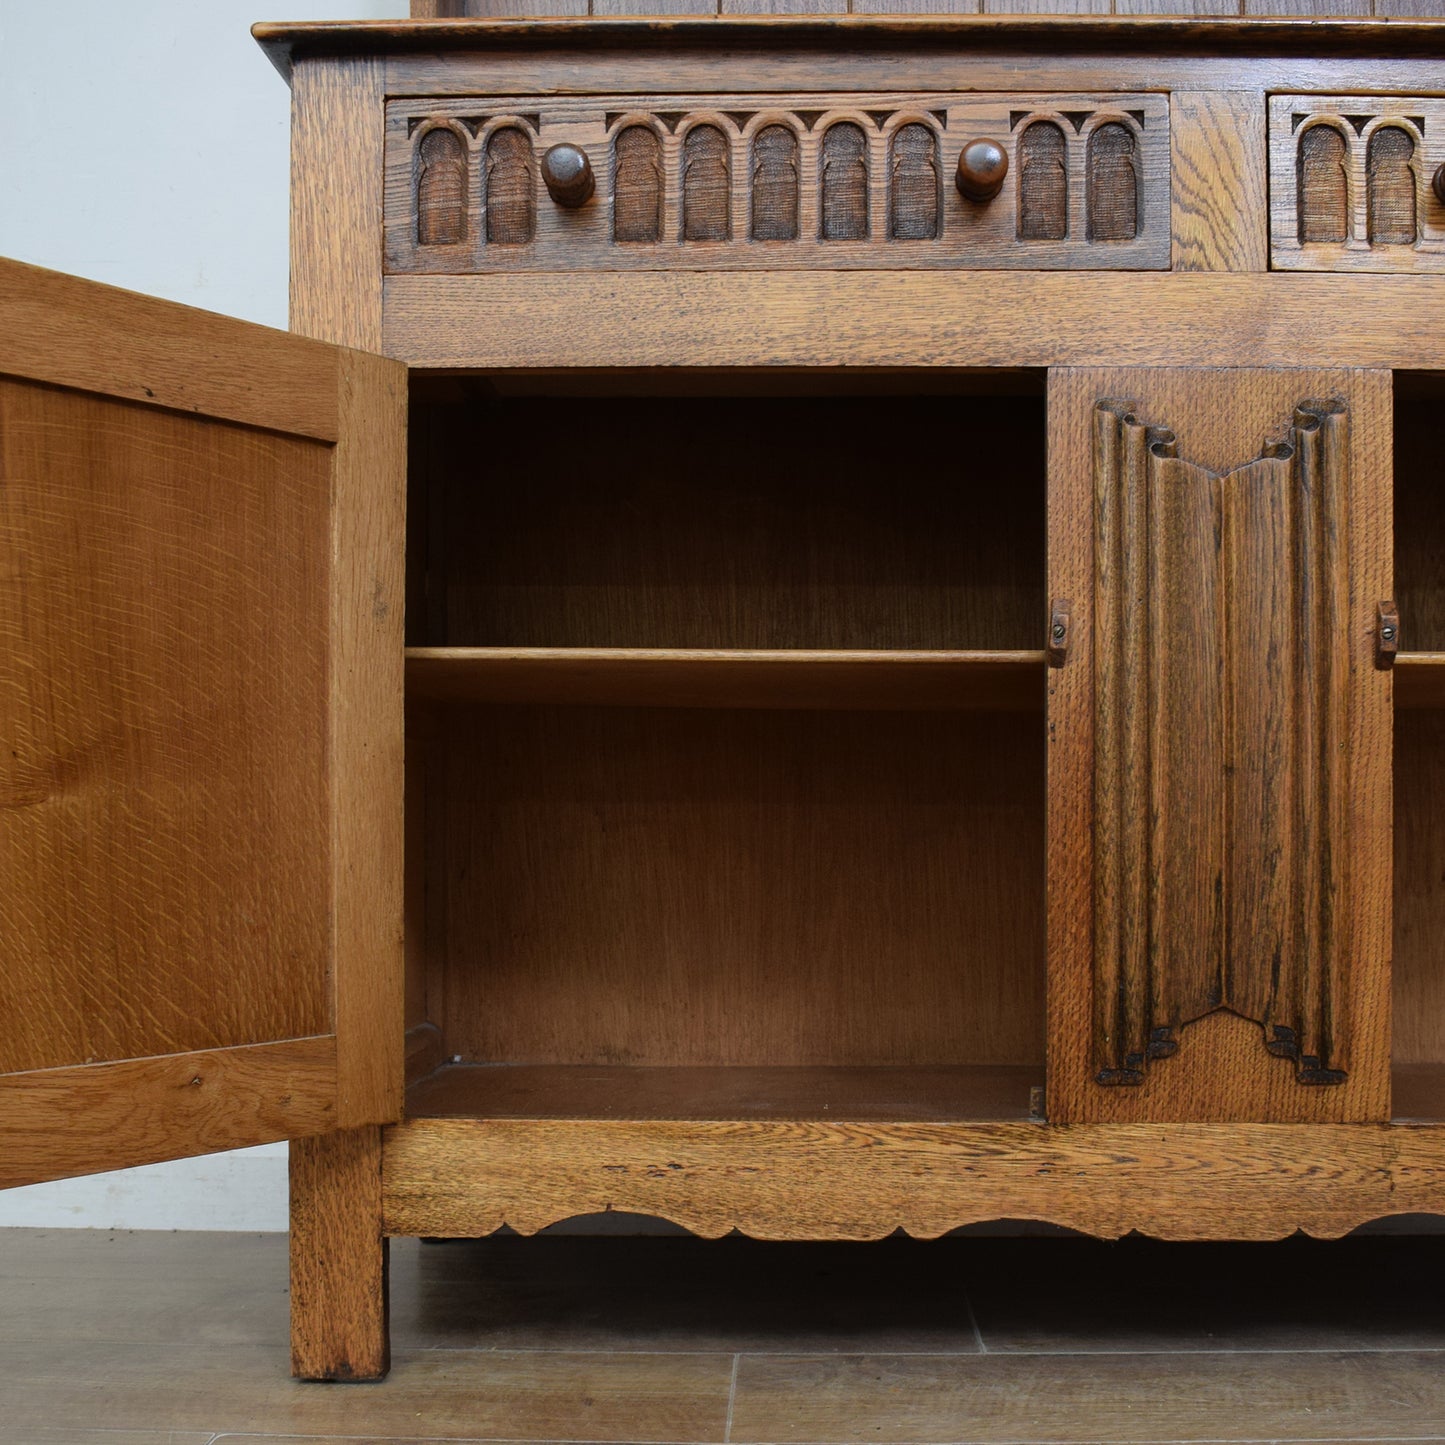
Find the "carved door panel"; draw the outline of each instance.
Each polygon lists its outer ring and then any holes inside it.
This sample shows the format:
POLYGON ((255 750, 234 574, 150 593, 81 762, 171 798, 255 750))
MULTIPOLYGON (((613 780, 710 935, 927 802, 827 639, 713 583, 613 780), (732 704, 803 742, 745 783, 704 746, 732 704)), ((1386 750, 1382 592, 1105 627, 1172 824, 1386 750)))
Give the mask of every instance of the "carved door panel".
POLYGON ((1391 393, 1387 372, 1060 370, 1050 374, 1050 594, 1069 603, 1069 647, 1049 679, 1049 1117, 1053 1120, 1348 1121, 1389 1116, 1389 1012, 1391 685, 1376 656, 1377 606, 1391 594, 1391 393))
POLYGON ((395 363, 3 260, 0 264, 0 1052, 0 1188, 397 1118, 401 1089, 402 553, 405 465, 405 369, 395 363))

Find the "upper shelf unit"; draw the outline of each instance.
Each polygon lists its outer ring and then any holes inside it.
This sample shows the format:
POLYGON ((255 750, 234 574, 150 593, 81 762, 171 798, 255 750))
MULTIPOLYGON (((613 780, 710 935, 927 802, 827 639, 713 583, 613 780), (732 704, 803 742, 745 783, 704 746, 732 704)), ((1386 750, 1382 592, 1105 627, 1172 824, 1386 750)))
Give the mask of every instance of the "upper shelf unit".
POLYGON ((561 270, 981 268, 1140 270, 1170 266, 1169 97, 1159 94, 812 94, 404 99, 387 104, 386 267, 391 274, 454 274, 561 270))

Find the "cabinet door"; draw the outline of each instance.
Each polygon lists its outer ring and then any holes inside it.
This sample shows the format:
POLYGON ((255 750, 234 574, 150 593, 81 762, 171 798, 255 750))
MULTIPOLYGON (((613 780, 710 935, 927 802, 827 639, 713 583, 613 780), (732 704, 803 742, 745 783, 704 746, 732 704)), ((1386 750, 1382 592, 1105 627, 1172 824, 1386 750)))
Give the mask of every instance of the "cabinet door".
POLYGON ((400 872, 405 369, 390 362, 10 262, 0 262, 0 1187, 388 1120, 398 1113, 401 1072, 400 872))
POLYGON ((1050 593, 1069 602, 1070 647, 1049 676, 1049 1115, 1052 1120, 1353 1121, 1389 1116, 1389 1034, 1391 685, 1377 658, 1377 607, 1391 596, 1391 395, 1389 374, 1363 371, 1135 370, 1061 370, 1050 375, 1050 593))

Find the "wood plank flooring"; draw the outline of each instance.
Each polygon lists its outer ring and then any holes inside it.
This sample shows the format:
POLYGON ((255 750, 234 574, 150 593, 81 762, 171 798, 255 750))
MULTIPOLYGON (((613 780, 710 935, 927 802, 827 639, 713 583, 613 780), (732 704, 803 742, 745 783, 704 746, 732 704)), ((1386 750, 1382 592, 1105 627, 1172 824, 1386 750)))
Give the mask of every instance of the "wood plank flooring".
POLYGON ((287 1378, 286 1244, 282 1235, 108 1233, 0 1229, 0 1441, 5 1445, 295 1445, 493 1442, 809 1442, 1162 1445, 1166 1442, 1445 1442, 1445 1235, 1250 1245, 1103 1244, 1069 1237, 957 1237, 927 1244, 899 1238, 866 1245, 772 1245, 738 1239, 517 1237, 444 1244, 393 1242, 394 1372, 382 1386, 304 1385, 287 1378))

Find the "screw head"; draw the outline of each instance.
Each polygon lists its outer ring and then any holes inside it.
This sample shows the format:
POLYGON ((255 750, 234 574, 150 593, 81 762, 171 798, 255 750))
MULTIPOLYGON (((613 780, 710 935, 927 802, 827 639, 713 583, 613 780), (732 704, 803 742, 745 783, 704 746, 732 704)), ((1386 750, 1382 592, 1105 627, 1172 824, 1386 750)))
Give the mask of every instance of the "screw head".
POLYGON ((1056 641, 1062 641, 1065 635, 1065 628, 1063 623, 1055 623, 1052 628, 1052 638, 1056 641))
POLYGON ((1389 641, 1394 639, 1396 634, 1396 630, 1394 626, 1388 624, 1381 628, 1381 635, 1384 640, 1389 641))

